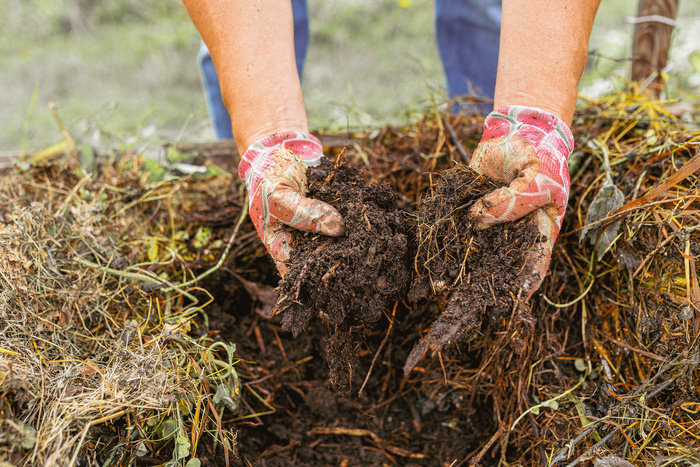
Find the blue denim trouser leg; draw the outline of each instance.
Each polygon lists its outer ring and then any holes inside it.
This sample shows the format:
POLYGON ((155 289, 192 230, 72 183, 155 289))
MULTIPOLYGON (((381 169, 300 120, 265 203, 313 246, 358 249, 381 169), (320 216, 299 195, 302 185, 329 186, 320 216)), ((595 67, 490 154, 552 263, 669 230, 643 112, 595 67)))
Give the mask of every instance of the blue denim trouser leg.
MULTIPOLYGON (((202 78, 208 112, 218 139, 233 139, 231 121, 222 99, 219 81, 212 59, 206 45, 202 42, 198 58, 199 67, 202 78)), ((297 69, 301 80, 309 41, 309 20, 307 4, 307 0, 292 0, 294 27, 294 40, 297 69)))
MULTIPOLYGON (((450 97, 473 95, 493 99, 498 59, 501 16, 501 0, 435 0, 435 22, 437 43, 447 82, 447 89, 450 97)), ((487 113, 493 108, 489 105, 481 105, 471 109, 478 112, 487 113)))

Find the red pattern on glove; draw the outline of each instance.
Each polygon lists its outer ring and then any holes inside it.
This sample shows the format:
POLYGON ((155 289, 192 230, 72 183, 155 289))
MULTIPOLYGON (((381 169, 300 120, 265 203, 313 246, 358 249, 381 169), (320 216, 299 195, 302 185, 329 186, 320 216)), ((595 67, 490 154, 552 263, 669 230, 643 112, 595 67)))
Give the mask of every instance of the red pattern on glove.
POLYGON ((262 241, 275 261, 281 274, 286 272, 287 266, 283 263, 289 259, 290 248, 289 244, 290 234, 286 226, 301 230, 316 232, 332 236, 343 235, 345 228, 342 217, 333 207, 325 203, 305 197, 307 189, 306 180, 306 167, 319 164, 323 155, 323 146, 317 138, 308 134, 293 132, 275 134, 265 137, 251 145, 242 157, 239 166, 239 175, 245 179, 249 197, 250 216, 262 241))
POLYGON ((476 202, 471 211, 479 227, 484 228, 499 223, 516 220, 531 213, 536 224, 546 240, 536 246, 526 260, 523 282, 527 298, 540 286, 548 267, 554 242, 560 230, 568 199, 570 183, 568 169, 568 159, 574 144, 573 136, 567 125, 555 115, 536 108, 520 106, 511 106, 495 110, 486 117, 482 139, 473 156, 470 165, 476 171, 509 185, 486 195, 476 202))

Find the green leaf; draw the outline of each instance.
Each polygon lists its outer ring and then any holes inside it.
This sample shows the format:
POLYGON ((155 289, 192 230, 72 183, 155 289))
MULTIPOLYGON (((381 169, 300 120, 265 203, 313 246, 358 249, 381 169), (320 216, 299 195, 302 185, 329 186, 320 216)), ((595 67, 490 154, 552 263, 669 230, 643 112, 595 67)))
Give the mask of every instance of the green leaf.
POLYGON ((218 385, 217 390, 213 398, 213 400, 216 404, 220 403, 224 403, 231 411, 235 412, 237 409, 237 401, 233 399, 231 389, 225 384, 222 383, 218 385))
POLYGON ((148 450, 146 447, 144 442, 141 442, 138 447, 136 451, 136 456, 141 457, 145 456, 148 452, 148 450))
POLYGON ((555 400, 550 400, 552 401, 547 401, 544 403, 543 404, 544 406, 556 411, 557 409, 558 411, 559 406, 558 402, 555 400))
POLYGON ((574 362, 575 369, 580 372, 585 372, 587 367, 587 366, 584 360, 582 359, 576 359, 574 362))
POLYGON ((193 243, 194 248, 200 249, 207 245, 211 239, 212 233, 212 227, 200 227, 196 233, 194 238, 193 243))
POLYGON ((169 419, 164 422, 161 427, 162 433, 162 438, 167 439, 173 436, 178 430, 178 426, 175 420, 169 419))
POLYGON ((177 460, 182 459, 190 455, 190 444, 189 440, 185 436, 181 434, 176 438, 175 442, 176 446, 177 460))
POLYGON ((148 158, 143 158, 142 162, 145 169, 149 174, 150 181, 155 182, 161 181, 165 178, 166 172, 165 168, 158 162, 152 159, 148 158))
POLYGON ((186 464, 185 467, 201 467, 201 461, 197 458, 192 457, 186 464))

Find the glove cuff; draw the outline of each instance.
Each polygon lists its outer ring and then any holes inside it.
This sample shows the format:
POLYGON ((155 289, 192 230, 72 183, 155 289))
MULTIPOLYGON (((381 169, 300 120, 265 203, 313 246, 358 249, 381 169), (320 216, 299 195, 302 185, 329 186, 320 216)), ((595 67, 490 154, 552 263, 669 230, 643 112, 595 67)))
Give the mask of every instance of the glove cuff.
POLYGON ((537 148, 545 139, 556 146, 557 153, 567 158, 574 148, 574 138, 568 125, 556 115, 538 108, 516 105, 496 109, 485 118, 482 141, 517 134, 526 138, 530 144, 537 148))
POLYGON ((266 136, 253 143, 246 151, 241 158, 238 169, 239 176, 245 179, 248 186, 255 175, 262 176, 264 171, 276 158, 276 150, 281 149, 289 150, 302 162, 309 166, 314 166, 319 164, 323 155, 323 146, 319 139, 310 134, 297 132, 284 132, 266 136))

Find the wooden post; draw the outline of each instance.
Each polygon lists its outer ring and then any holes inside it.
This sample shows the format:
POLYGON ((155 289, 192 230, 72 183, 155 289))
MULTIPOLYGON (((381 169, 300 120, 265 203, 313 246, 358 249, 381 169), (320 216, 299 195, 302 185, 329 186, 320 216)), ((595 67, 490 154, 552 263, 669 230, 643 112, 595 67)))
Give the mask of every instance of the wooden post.
POLYGON ((647 88, 658 98, 664 86, 660 73, 665 67, 677 10, 678 0, 639 0, 639 10, 633 45, 633 57, 631 73, 631 81, 642 82, 649 82, 647 88))

